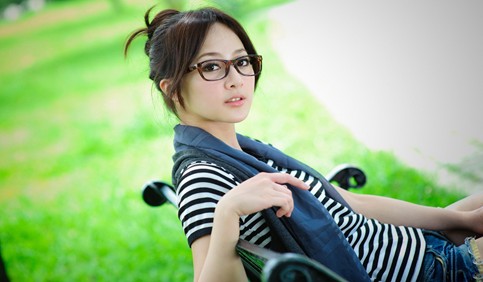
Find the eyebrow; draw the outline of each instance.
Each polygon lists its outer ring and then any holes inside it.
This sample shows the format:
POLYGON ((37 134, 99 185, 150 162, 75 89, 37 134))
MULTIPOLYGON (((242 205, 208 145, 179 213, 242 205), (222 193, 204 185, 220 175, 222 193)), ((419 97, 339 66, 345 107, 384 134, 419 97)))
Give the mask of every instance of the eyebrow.
MULTIPOLYGON (((204 53, 197 57, 197 61, 201 60, 201 58, 208 56, 216 57, 220 57, 221 55, 220 53, 214 52, 206 52, 208 53, 204 53)), ((247 53, 247 51, 243 48, 236 50, 232 53, 234 54, 247 53)))

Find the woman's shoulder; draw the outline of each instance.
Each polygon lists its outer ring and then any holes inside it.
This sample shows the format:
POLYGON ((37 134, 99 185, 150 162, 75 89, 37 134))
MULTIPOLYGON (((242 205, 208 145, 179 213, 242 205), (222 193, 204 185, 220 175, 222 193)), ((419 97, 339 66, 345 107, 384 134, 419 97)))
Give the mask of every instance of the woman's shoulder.
POLYGON ((200 160, 196 160, 189 163, 188 163, 182 171, 181 174, 181 178, 186 177, 186 175, 189 175, 195 173, 208 173, 225 174, 232 175, 228 170, 216 163, 207 161, 200 160))
POLYGON ((239 182, 235 180, 235 176, 227 171, 222 167, 216 164, 204 161, 195 161, 186 166, 185 170, 182 172, 179 183, 176 189, 178 198, 179 207, 187 206, 204 201, 211 202, 217 202, 219 198, 239 184, 239 182))
POLYGON ((235 178, 233 174, 223 167, 217 164, 211 162, 198 160, 190 163, 185 167, 181 174, 179 183, 178 188, 180 189, 190 185, 207 183, 216 184, 227 187, 231 187, 238 183, 235 178))

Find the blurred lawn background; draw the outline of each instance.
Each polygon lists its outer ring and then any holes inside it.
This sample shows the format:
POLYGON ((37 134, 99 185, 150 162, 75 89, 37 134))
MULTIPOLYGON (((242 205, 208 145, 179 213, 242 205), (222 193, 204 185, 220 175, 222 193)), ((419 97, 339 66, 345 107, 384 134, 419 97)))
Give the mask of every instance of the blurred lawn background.
MULTIPOLYGON (((158 4, 157 10, 173 5, 183 8, 191 8, 206 5, 203 1, 188 3, 181 1, 102 1, 86 0, 51 2, 40 12, 25 15, 16 22, 0 22, 0 151, 0 244, 10 278, 15 281, 190 281, 192 274, 190 252, 173 207, 150 208, 143 203, 140 192, 143 184, 150 179, 170 180, 172 129, 177 120, 165 112, 158 95, 148 79, 147 60, 143 54, 143 40, 136 40, 127 59, 122 58, 123 45, 129 33, 142 26, 144 12, 154 4, 158 4)), ((240 132, 269 142, 325 173, 339 163, 353 163, 363 168, 368 176, 368 186, 361 192, 385 195, 427 205, 443 206, 463 196, 448 191, 447 187, 436 187, 431 175, 424 175, 404 165, 388 152, 371 151, 354 139, 348 130, 337 124, 306 88, 287 74, 268 41, 271 25, 266 19, 266 10, 286 0, 219 1, 218 5, 235 15, 246 27, 264 61, 264 69, 251 117, 238 128, 240 132)))

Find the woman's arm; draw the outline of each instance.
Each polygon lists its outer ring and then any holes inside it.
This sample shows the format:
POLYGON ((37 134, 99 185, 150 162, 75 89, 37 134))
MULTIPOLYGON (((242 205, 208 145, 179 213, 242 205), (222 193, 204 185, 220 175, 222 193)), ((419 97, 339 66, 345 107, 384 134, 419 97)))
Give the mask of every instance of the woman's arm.
POLYGON ((195 281, 246 281, 247 279, 240 257, 236 254, 236 247, 239 237, 239 220, 241 216, 251 214, 273 206, 279 207, 276 214, 280 217, 285 216, 290 216, 293 209, 293 201, 290 190, 283 184, 287 183, 292 185, 301 189, 308 189, 308 186, 302 181, 290 175, 281 173, 260 173, 237 186, 225 194, 216 205, 212 231, 210 235, 202 237, 194 241, 192 245, 192 249, 194 269, 194 277, 195 281))
POLYGON ((373 218, 385 223, 408 226, 432 230, 445 231, 458 229, 462 229, 474 232, 478 234, 483 234, 483 208, 479 208, 469 211, 463 211, 459 210, 424 206, 386 197, 353 193, 337 187, 338 191, 355 211, 364 215, 369 218, 373 218))
POLYGON ((194 281, 247 281, 247 277, 240 258, 237 254, 235 249, 238 238, 239 229, 237 216, 232 218, 224 216, 218 216, 219 215, 215 215, 215 219, 211 235, 204 236, 194 241, 192 245, 192 251, 194 271, 194 281))

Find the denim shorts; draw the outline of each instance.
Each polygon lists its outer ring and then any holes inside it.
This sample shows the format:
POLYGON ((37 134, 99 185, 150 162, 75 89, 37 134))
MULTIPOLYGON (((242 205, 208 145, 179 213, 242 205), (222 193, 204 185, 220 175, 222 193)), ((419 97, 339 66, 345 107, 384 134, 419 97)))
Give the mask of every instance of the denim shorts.
POLYGON ((426 241, 426 250, 420 275, 418 281, 483 281, 480 272, 477 263, 482 261, 481 260, 478 256, 478 251, 474 256, 469 237, 465 243, 460 246, 455 245, 441 234, 436 232, 423 230, 423 234, 426 241))

